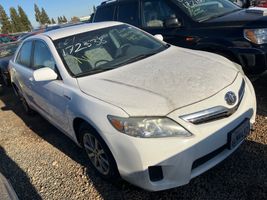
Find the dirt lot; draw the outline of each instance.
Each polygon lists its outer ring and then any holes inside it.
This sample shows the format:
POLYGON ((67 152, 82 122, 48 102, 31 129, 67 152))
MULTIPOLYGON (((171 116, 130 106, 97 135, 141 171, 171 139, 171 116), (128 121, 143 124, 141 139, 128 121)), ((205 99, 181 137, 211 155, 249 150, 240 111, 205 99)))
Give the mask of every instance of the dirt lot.
POLYGON ((4 174, 11 182, 20 199, 133 199, 246 199, 267 199, 267 90, 267 75, 258 80, 254 83, 258 100, 258 111, 257 122, 253 133, 235 153, 223 162, 207 172, 191 181, 188 185, 178 188, 162 192, 152 193, 147 192, 133 186, 123 181, 117 185, 113 185, 98 178, 90 168, 86 168, 87 164, 86 154, 79 148, 69 139, 38 115, 31 117, 26 116, 23 112, 19 103, 14 96, 11 89, 7 89, 4 95, 0 96, 0 117, 1 121, 0 132, 0 172, 4 174))

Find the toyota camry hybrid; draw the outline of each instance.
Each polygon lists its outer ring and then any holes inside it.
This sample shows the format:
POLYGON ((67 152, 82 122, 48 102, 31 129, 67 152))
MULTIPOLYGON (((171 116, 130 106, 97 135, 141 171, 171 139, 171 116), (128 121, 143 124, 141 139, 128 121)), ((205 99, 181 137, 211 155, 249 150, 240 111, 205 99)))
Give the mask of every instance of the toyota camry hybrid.
POLYGON ((153 36, 132 26, 117 22, 105 22, 79 25, 46 32, 26 39, 20 46, 10 64, 11 81, 16 93, 20 98, 23 106, 28 113, 35 110, 86 150, 91 167, 97 171, 99 175, 106 179, 115 180, 120 177, 135 185, 150 191, 156 191, 180 186, 188 183, 193 178, 213 167, 236 150, 250 132, 251 127, 255 120, 256 104, 255 94, 252 84, 244 74, 240 66, 218 55, 206 52, 186 49, 172 46, 162 41, 160 35, 153 36))

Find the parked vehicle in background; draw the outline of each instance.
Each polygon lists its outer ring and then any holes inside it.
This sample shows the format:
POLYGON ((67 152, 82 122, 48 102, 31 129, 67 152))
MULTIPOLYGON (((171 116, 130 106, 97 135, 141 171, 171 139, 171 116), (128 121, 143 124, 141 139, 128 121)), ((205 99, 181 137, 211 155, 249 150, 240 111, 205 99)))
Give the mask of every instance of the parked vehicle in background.
POLYGON ((10 85, 10 76, 8 68, 9 61, 13 56, 16 50, 20 43, 19 41, 15 41, 17 42, 8 43, 1 46, 0 47, 0 76, 2 80, 2 83, 6 86, 10 85))
POLYGON ((6 43, 17 41, 15 40, 17 39, 7 34, 0 34, 0 46, 6 43))
POLYGON ((256 6, 261 7, 267 8, 267 0, 260 0, 256 1, 256 6))
POLYGON ((250 3, 251 5, 251 0, 229 0, 242 8, 249 8, 251 6, 250 3))
POLYGON ((208 51, 222 55, 242 66, 244 70, 248 75, 255 74, 259 74, 263 72, 267 69, 267 16, 263 16, 262 12, 255 12, 251 9, 242 9, 228 0, 136 0, 117 0, 113 1, 107 1, 98 6, 94 18, 93 22, 108 21, 120 21, 134 25, 152 34, 162 34, 166 42, 177 46, 200 50, 208 51))
POLYGON ((91 165, 101 177, 108 179, 115 180, 120 176, 131 183, 148 190, 158 191, 186 184, 193 178, 206 171, 224 159, 236 150, 250 132, 250 127, 255 122, 256 102, 253 86, 243 72, 241 66, 234 63, 218 55, 202 51, 195 51, 170 45, 160 40, 161 36, 153 36, 132 26, 117 22, 105 22, 79 25, 42 33, 25 40, 10 63, 11 80, 16 93, 22 101, 26 112, 30 113, 32 109, 38 112, 86 150, 91 165))

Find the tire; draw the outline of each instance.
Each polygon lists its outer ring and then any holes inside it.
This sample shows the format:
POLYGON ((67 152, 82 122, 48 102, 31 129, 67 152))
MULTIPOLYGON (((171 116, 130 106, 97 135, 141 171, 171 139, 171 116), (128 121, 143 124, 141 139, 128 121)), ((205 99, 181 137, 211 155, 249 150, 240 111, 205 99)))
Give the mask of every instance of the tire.
POLYGON ((2 84, 0 82, 0 95, 2 95, 4 93, 2 84))
POLYGON ((83 123, 80 127, 79 132, 80 140, 85 151, 89 159, 90 168, 91 166, 95 171, 96 173, 104 179, 114 182, 118 181, 120 177, 118 171, 116 163, 114 158, 111 152, 108 147, 104 141, 96 131, 90 127, 87 123, 83 123))
POLYGON ((6 87, 10 86, 10 83, 6 76, 4 75, 2 71, 1 72, 1 77, 3 81, 4 86, 6 86, 6 87))

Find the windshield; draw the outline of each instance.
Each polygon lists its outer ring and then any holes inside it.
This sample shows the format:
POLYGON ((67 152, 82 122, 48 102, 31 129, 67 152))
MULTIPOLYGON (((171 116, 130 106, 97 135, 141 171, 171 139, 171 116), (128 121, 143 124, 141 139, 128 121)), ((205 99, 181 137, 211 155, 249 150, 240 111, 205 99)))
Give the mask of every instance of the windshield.
POLYGON ((181 9, 182 9, 196 21, 201 22, 210 19, 225 15, 240 9, 242 9, 228 0, 175 0, 178 4, 181 9))
POLYGON ((54 41, 55 46, 67 69, 74 77, 79 77, 102 72, 108 70, 110 70, 155 54, 167 48, 165 44, 157 40, 153 37, 133 27, 126 25, 119 25, 97 30, 74 35, 54 41))
POLYGON ((16 43, 10 43, 0 46, 0 58, 11 56, 14 54, 19 44, 20 43, 14 42, 16 43))

